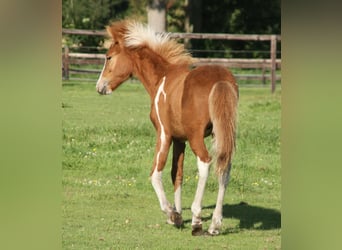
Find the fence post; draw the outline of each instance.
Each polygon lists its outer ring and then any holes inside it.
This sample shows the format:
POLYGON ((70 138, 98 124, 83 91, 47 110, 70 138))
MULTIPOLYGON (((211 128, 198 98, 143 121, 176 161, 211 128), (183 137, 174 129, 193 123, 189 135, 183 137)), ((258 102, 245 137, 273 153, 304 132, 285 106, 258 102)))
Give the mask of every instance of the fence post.
POLYGON ((270 54, 271 56, 271 92, 273 93, 275 92, 276 82, 276 44, 277 42, 276 35, 272 35, 271 38, 270 54))
POLYGON ((64 47, 63 62, 63 72, 65 80, 69 80, 69 50, 68 46, 66 46, 64 47))
POLYGON ((265 68, 266 67, 262 66, 262 81, 265 86, 266 82, 266 77, 265 75, 266 71, 265 73, 265 68))

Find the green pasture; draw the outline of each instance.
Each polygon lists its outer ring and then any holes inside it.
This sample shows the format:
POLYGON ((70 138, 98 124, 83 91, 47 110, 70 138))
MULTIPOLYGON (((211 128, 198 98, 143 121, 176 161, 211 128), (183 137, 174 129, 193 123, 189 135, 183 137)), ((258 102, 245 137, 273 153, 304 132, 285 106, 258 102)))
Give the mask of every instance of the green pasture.
MULTIPOLYGON (((281 106, 279 85, 275 94, 271 94, 269 86, 264 88, 240 87, 239 113, 237 145, 230 182, 225 198, 223 226, 220 235, 215 237, 192 237, 191 232, 191 213, 190 209, 197 183, 197 172, 196 159, 188 146, 186 151, 182 202, 183 210, 184 228, 178 229, 166 223, 166 217, 160 210, 159 203, 149 179, 155 145, 155 132, 149 118, 150 100, 142 85, 135 83, 126 82, 110 96, 99 96, 95 90, 95 83, 68 82, 63 82, 62 91, 63 128, 62 187, 63 194, 62 205, 62 249, 253 249, 281 249, 281 217, 280 194, 281 189, 280 164, 280 115, 281 106)), ((216 200, 217 190, 217 183, 214 171, 211 171, 204 197, 202 214, 204 229, 208 229, 216 200)), ((165 189, 170 202, 173 202, 173 189, 170 176, 170 156, 163 177, 165 189)), ((210 145, 210 137, 205 141, 210 145)))

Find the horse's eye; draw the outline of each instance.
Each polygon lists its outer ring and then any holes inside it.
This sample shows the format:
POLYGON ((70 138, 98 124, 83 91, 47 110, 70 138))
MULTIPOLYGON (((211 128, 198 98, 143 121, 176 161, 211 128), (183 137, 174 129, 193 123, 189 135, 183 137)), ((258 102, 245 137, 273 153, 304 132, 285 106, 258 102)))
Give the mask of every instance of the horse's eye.
POLYGON ((105 59, 109 60, 113 57, 109 56, 105 59))

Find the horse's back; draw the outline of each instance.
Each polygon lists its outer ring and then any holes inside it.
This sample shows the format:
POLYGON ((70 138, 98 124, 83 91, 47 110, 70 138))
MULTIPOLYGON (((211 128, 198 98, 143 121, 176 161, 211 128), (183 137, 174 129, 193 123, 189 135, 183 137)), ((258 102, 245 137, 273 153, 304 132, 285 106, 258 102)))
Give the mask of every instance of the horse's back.
POLYGON ((216 65, 205 65, 196 68, 191 71, 187 77, 185 84, 190 86, 193 87, 209 86, 212 87, 212 85, 219 81, 227 81, 232 83, 233 84, 237 84, 233 75, 229 70, 222 66, 216 65))
POLYGON ((198 99, 206 102, 207 104, 210 92, 215 83, 224 81, 225 82, 229 82, 237 92, 237 86, 236 81, 233 75, 229 70, 224 67, 217 65, 204 65, 206 66, 201 66, 194 69, 188 74, 184 82, 184 88, 182 100, 183 108, 188 105, 194 106, 190 103, 198 99))

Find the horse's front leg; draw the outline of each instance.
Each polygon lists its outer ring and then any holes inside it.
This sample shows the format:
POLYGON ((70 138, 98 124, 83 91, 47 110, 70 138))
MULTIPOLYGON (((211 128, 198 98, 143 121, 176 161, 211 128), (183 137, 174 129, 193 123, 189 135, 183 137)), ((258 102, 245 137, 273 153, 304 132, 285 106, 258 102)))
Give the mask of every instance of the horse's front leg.
POLYGON ((167 159, 168 153, 171 143, 171 136, 163 134, 158 133, 157 140, 156 150, 155 152, 154 161, 151 173, 151 182, 154 189, 158 198, 160 205, 162 211, 165 212, 168 217, 168 222, 173 215, 173 210, 172 206, 167 199, 163 186, 162 179, 162 172, 164 168, 167 159))
POLYGON ((183 223, 182 217, 181 215, 182 211, 181 200, 181 193, 183 178, 183 163, 184 159, 185 143, 176 139, 173 139, 173 154, 172 165, 171 176, 174 187, 174 196, 175 208, 174 217, 170 220, 176 225, 174 226, 180 227, 183 223))

